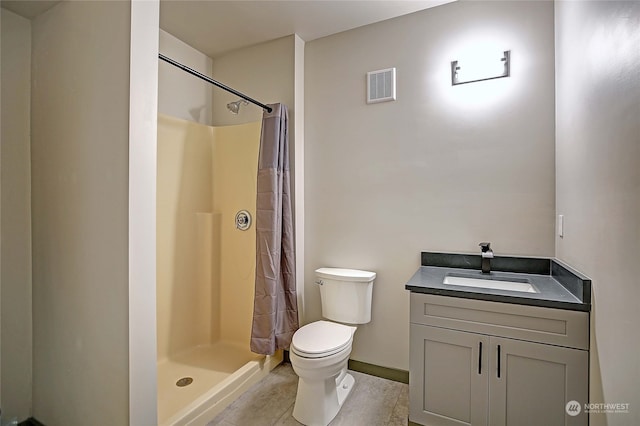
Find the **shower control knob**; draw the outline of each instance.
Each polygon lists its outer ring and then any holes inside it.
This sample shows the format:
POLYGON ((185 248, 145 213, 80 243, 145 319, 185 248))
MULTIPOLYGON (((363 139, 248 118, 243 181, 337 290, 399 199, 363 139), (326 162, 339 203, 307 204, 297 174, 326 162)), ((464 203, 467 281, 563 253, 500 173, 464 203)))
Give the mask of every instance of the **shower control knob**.
POLYGON ((236 213, 235 220, 236 228, 240 230, 245 231, 251 226, 251 216, 249 212, 245 210, 242 210, 236 213))

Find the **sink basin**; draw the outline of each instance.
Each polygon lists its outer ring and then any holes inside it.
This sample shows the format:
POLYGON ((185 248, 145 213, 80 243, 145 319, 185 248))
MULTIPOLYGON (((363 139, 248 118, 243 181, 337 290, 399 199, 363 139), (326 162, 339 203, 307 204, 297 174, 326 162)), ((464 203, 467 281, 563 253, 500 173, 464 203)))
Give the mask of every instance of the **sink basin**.
POLYGON ((485 278, 474 276, 470 276, 447 274, 443 280, 443 284, 447 285, 491 289, 503 290, 532 293, 539 293, 526 279, 511 278, 507 279, 490 277, 485 278))

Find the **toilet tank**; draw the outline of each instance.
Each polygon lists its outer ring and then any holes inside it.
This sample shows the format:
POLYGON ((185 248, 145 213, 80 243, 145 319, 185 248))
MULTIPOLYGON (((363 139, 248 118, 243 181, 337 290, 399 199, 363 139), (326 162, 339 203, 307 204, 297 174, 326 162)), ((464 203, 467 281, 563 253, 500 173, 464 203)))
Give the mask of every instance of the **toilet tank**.
POLYGON ((315 271, 316 275, 316 282, 320 288, 322 308, 322 316, 327 319, 342 323, 355 324, 364 324, 371 321, 371 308, 373 283, 376 276, 375 272, 350 269, 332 268, 320 268, 315 271))

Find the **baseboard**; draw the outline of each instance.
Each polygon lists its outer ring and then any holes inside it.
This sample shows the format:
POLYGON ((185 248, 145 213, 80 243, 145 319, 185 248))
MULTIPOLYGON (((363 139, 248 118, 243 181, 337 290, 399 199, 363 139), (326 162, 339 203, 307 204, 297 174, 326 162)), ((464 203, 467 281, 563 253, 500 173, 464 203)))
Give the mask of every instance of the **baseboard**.
POLYGON ((385 367, 350 359, 348 363, 348 368, 351 370, 374 376, 390 380, 407 384, 409 383, 409 373, 408 371, 385 367))
MULTIPOLYGON (((408 371, 385 367, 380 366, 359 361, 351 359, 348 360, 348 369, 358 372, 386 379, 407 384, 409 383, 409 373, 408 371)), ((283 350, 283 362, 290 363, 289 350, 283 350)))
POLYGON ((18 426, 45 426, 45 425, 34 418, 32 417, 29 418, 19 423, 18 426))

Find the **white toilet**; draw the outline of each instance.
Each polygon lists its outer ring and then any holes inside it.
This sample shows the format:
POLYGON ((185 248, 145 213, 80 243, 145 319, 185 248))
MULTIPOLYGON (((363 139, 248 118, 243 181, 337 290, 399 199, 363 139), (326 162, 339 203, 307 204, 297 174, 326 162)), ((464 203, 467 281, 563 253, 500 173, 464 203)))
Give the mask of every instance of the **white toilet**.
POLYGON ((357 327, 353 324, 365 324, 371 321, 371 306, 373 282, 377 273, 350 269, 322 268, 316 270, 316 282, 320 287, 322 310, 322 316, 330 321, 321 320, 303 326, 294 334, 290 348, 290 360, 294 370, 299 377, 297 393, 293 416, 299 422, 308 426, 325 426, 335 417, 355 383, 353 376, 347 373, 347 364, 352 348, 353 336, 357 327))

